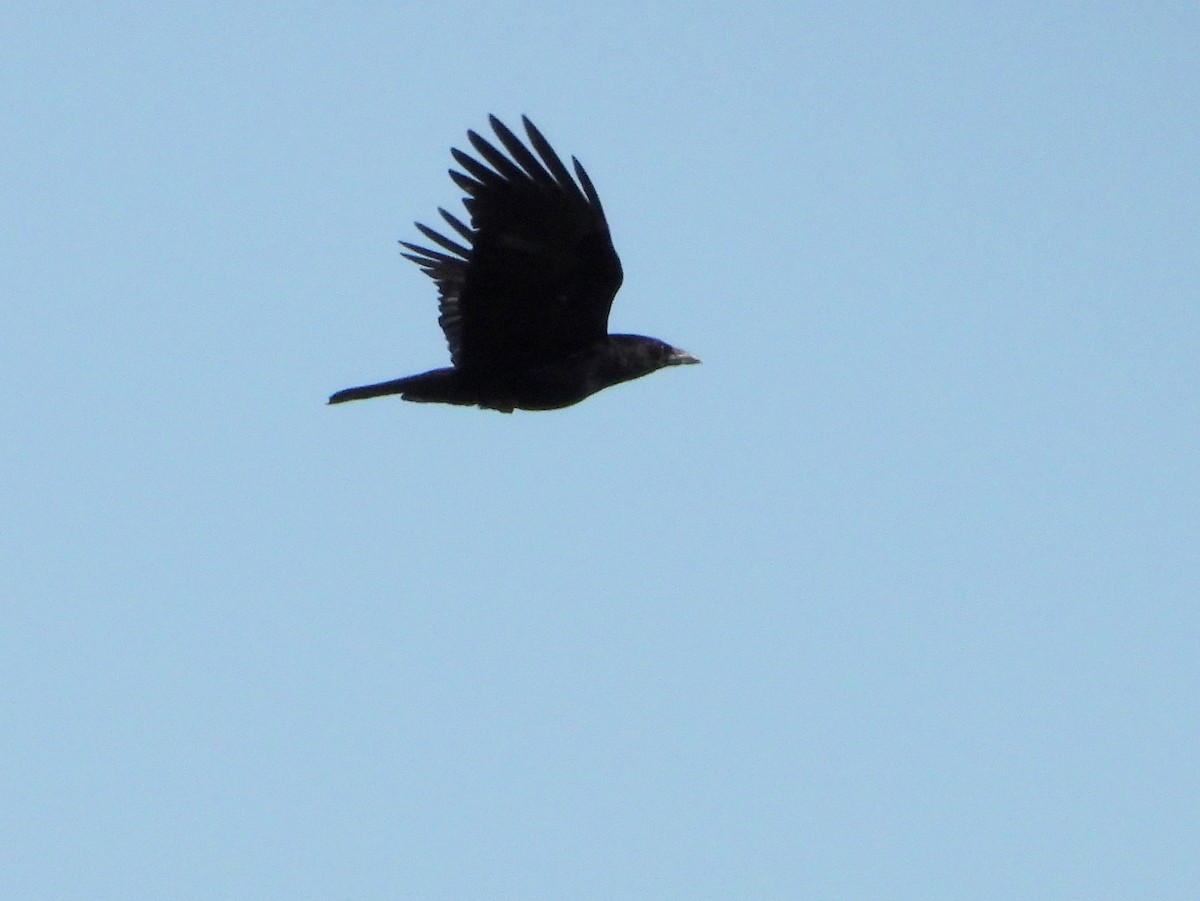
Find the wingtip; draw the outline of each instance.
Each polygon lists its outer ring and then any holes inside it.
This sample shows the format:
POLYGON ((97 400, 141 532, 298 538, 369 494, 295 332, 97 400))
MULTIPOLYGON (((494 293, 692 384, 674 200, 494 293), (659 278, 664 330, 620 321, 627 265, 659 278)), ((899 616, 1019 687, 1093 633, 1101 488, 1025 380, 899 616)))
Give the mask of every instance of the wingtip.
POLYGON ((549 144, 548 143, 538 128, 537 128, 527 115, 522 115, 522 122, 528 136, 535 145, 540 142, 549 144))

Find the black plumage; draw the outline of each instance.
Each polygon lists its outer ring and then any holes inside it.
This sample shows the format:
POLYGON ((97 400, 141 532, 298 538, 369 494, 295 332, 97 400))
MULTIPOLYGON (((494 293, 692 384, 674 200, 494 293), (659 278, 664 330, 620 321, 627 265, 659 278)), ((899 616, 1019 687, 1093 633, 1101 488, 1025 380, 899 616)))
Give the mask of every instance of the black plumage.
POLYGON ((443 209, 438 209, 459 240, 452 239, 418 222, 416 227, 437 249, 404 242, 408 257, 436 282, 440 294, 439 321, 449 346, 452 366, 377 384, 341 390, 328 399, 330 404, 396 393, 406 400, 471 405, 502 411, 554 409, 569 406, 604 388, 674 365, 700 362, 696 358, 657 339, 635 335, 608 335, 607 323, 612 301, 622 282, 622 269, 597 192, 582 165, 572 157, 577 182, 543 136, 526 117, 523 121, 531 149, 493 115, 490 122, 507 156, 474 131, 467 134, 481 161, 455 148, 451 153, 464 172, 450 170, 451 179, 468 195, 464 199, 470 226, 443 209))

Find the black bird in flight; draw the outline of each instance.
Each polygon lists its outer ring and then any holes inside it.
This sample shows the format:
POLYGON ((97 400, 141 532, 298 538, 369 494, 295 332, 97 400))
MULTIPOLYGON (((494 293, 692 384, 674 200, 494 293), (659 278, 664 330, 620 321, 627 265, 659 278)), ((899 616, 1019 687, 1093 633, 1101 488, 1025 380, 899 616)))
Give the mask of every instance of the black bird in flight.
POLYGON ((413 401, 472 405, 509 413, 515 409, 546 410, 570 406, 603 389, 673 365, 699 363, 695 357, 652 337, 607 334, 607 322, 612 302, 622 282, 622 269, 597 192, 582 165, 572 157, 577 183, 538 128, 522 117, 532 151, 494 115, 489 120, 508 157, 474 131, 467 131, 470 142, 485 163, 455 148, 451 153, 464 172, 450 170, 451 179, 467 194, 463 201, 470 218, 469 227, 444 209, 438 210, 463 244, 417 222, 417 228, 440 250, 402 242, 411 253, 403 254, 434 280, 440 292, 439 321, 449 346, 452 366, 376 384, 341 390, 328 399, 330 404, 391 394, 413 401))

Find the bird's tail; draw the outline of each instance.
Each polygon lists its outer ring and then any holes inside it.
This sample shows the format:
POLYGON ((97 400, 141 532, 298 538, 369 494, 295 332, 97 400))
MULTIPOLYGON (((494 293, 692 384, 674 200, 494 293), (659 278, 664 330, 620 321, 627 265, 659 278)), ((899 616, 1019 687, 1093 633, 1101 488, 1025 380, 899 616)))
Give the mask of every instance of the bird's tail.
POLYGON ((370 398, 404 392, 408 378, 401 378, 385 382, 343 389, 333 394, 328 400, 328 404, 337 404, 350 401, 370 398))
POLYGON ((476 399, 467 396, 458 372, 451 367, 374 384, 348 388, 337 392, 329 398, 328 404, 335 404, 387 395, 400 394, 403 399, 418 402, 437 402, 467 405, 477 403, 476 399))

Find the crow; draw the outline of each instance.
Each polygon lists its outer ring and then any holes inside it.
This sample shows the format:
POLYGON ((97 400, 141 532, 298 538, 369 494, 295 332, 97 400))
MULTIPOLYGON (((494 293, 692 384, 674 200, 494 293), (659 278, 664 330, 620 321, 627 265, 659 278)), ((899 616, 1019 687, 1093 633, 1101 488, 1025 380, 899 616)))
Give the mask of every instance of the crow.
POLYGON ((494 115, 488 119, 507 156, 473 130, 466 136, 483 162, 455 148, 450 153, 465 172, 450 170, 451 179, 464 191, 469 226, 444 209, 438 210, 462 244, 419 222, 415 226, 438 250, 403 241, 404 254, 435 282, 439 291, 439 322, 448 343, 452 366, 385 382, 340 390, 328 399, 331 404, 397 393, 409 401, 467 405, 509 413, 515 410, 550 410, 570 406, 601 390, 669 366, 700 362, 692 355, 651 337, 608 333, 606 320, 624 275, 597 192, 582 165, 572 157, 577 183, 540 131, 525 117, 521 117, 533 152, 494 115))

